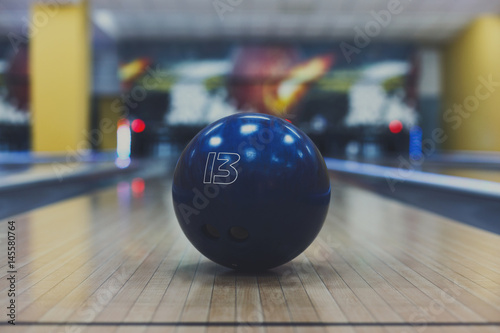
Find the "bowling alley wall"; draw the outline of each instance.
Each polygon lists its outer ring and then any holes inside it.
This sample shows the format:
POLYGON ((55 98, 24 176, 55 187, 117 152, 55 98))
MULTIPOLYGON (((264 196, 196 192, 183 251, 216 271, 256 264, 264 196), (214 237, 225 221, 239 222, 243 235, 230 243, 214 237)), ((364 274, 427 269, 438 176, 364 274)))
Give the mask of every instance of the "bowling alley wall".
MULTIPOLYGON (((354 157, 361 155, 376 157, 386 154, 409 153, 411 136, 421 135, 418 85, 420 69, 418 46, 410 44, 372 44, 359 51, 341 43, 304 42, 300 43, 282 42, 261 43, 237 41, 114 41, 94 26, 92 33, 90 93, 88 104, 66 98, 61 105, 54 107, 66 109, 91 108, 84 118, 75 118, 70 115, 67 120, 42 117, 42 122, 67 124, 59 127, 73 132, 77 141, 79 124, 87 122, 91 133, 99 133, 98 140, 89 140, 89 148, 102 151, 111 151, 117 147, 117 129, 121 120, 127 121, 132 130, 132 154, 137 156, 158 155, 170 150, 169 146, 183 147, 203 127, 219 118, 236 112, 249 111, 271 114, 286 118, 309 134, 324 154, 334 156, 348 155, 354 157), (75 121, 75 126, 68 126, 75 121)), ((6 114, 17 114, 27 135, 33 131, 30 123, 28 47, 16 53, 7 42, 2 48, 3 67, 1 93, 3 123, 13 127, 6 114)), ((46 78, 51 76, 51 66, 39 66, 40 76, 46 78)), ((75 89, 85 89, 84 81, 76 80, 75 89)), ((87 60, 74 68, 75 73, 82 70, 87 60)), ((51 51, 47 49, 46 59, 52 61, 51 51)), ((36 89, 53 89, 38 84, 36 89)), ((47 94, 39 93, 39 98, 43 99, 47 94)), ((67 133, 63 137, 73 137, 67 133)))
POLYGON ((419 126, 418 93, 419 67, 418 48, 410 44, 373 44, 357 53, 339 43, 286 43, 282 42, 268 43, 211 41, 161 43, 157 41, 126 41, 118 44, 118 50, 122 87, 143 100, 136 106, 125 106, 128 114, 154 126, 160 122, 164 123, 173 140, 182 146, 186 144, 198 130, 221 117, 243 111, 250 111, 276 115, 287 119, 304 130, 314 141, 324 154, 335 156, 349 154, 354 157, 361 154, 376 157, 386 154, 409 153, 411 132, 421 135, 422 131, 419 126))

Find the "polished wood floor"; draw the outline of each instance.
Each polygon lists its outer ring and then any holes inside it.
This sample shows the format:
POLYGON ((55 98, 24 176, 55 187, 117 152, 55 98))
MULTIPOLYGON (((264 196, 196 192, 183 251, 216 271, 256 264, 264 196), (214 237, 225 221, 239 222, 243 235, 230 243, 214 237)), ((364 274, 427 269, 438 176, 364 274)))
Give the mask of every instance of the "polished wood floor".
MULTIPOLYGON (((288 264, 262 274, 239 273, 214 264, 199 254, 185 239, 173 214, 169 180, 153 179, 145 182, 144 192, 141 180, 120 183, 116 186, 31 211, 9 219, 17 222, 17 327, 5 326, 6 318, 2 309, 0 332, 321 332, 500 332, 500 236, 467 226, 377 195, 332 178, 333 194, 330 211, 322 231, 314 243, 300 256, 288 264)), ((5 310, 7 303, 7 268, 2 258, 0 269, 0 307, 5 310)), ((5 254, 6 220, 0 223, 0 247, 5 254)))

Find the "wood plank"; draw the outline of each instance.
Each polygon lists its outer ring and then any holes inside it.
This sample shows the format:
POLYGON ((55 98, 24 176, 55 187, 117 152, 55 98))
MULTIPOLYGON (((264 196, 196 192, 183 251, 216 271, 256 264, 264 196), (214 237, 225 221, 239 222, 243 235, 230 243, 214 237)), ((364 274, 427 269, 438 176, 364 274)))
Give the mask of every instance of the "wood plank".
POLYGON ((263 275, 258 276, 258 284, 263 313, 263 318, 265 322, 291 322, 291 316, 289 312, 284 294, 277 276, 273 274, 263 275))
POLYGON ((292 321, 299 322, 318 322, 319 318, 307 294, 297 273, 294 268, 293 264, 289 263, 276 268, 275 270, 278 274, 279 281, 284 295, 289 313, 292 321))
POLYGON ((345 322, 348 320, 325 285, 307 257, 303 253, 294 263, 294 267, 317 314, 320 322, 345 322))
MULTIPOLYGON (((231 270, 218 266, 220 267, 216 267, 216 273, 213 288, 208 321, 213 322, 235 322, 236 318, 236 275, 231 270)), ((207 332, 211 333, 214 332, 233 333, 237 331, 235 327, 224 326, 226 327, 208 327, 207 332)))
POLYGON ((197 267, 200 260, 200 254, 190 245, 189 245, 187 254, 182 259, 179 266, 165 292, 162 299, 153 316, 152 322, 175 322, 179 320, 191 286, 191 282, 194 278, 197 267))

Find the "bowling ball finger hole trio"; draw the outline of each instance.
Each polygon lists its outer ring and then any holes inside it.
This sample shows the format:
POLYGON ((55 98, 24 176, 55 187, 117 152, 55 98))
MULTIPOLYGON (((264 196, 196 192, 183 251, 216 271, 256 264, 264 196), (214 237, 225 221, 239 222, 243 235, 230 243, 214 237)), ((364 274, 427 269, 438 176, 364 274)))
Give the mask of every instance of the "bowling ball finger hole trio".
MULTIPOLYGON (((236 226, 229 228, 227 232, 231 239, 235 241, 243 241, 247 239, 249 235, 249 233, 245 228, 237 226, 236 226)), ((202 229, 205 235, 209 238, 215 240, 220 238, 221 236, 217 228, 210 224, 207 224, 203 225, 202 229)))

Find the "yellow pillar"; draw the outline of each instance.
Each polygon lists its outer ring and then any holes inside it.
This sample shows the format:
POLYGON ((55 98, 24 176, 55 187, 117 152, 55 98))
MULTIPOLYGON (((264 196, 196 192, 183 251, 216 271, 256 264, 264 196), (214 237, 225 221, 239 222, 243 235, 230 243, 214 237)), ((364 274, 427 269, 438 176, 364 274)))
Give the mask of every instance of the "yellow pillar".
POLYGON ((88 136, 90 101, 90 39, 87 1, 80 1, 56 6, 52 3, 34 3, 31 8, 31 16, 32 30, 30 40, 30 67, 32 126, 32 149, 36 152, 54 152, 81 151, 88 148, 88 136))
POLYGON ((443 90, 444 96, 443 127, 448 138, 444 143, 443 148, 453 150, 500 151, 500 16, 485 16, 476 20, 445 48, 443 60, 443 90))

